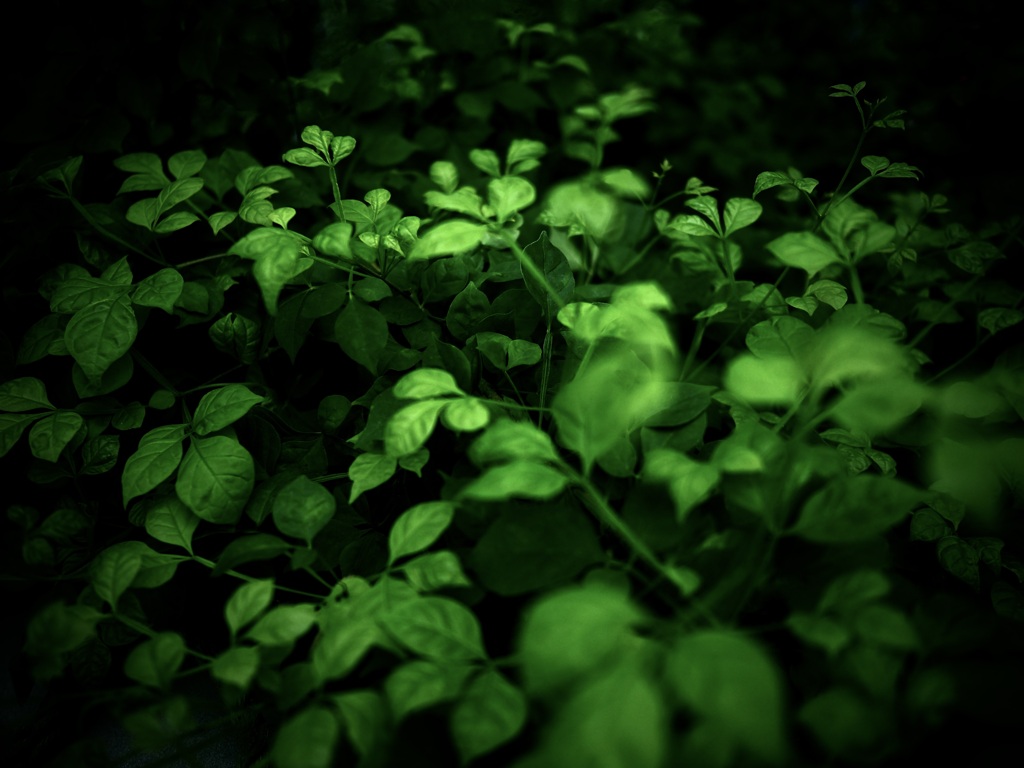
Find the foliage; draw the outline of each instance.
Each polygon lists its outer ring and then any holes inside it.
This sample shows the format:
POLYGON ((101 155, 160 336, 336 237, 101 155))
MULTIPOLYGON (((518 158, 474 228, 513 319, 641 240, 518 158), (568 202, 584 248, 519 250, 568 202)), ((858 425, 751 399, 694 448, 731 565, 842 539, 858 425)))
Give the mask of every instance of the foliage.
MULTIPOLYGON (((1022 714, 999 688, 1019 680, 1024 598, 1019 520, 1024 482, 1021 292, 1005 263, 1019 243, 1019 222, 976 230, 949 221, 950 200, 915 190, 920 168, 866 151, 905 126, 905 113, 865 99, 866 83, 832 85, 860 132, 843 172, 816 179, 772 162, 734 196, 638 151, 635 164, 609 163, 629 126, 655 119, 660 105, 647 87, 600 78, 566 24, 470 18, 452 39, 403 23, 350 56, 379 77, 356 78, 323 62, 292 84, 305 92, 293 141, 263 159, 235 148, 124 152, 113 161, 120 184, 109 205, 82 197, 93 157, 73 155, 32 182, 76 215, 76 247, 21 289, 13 374, 0 383, 0 452, 10 484, 5 575, 31 596, 20 642, 33 679, 58 701, 80 689, 91 696, 89 717, 127 730, 137 751, 208 760, 203 738, 245 734, 236 762, 296 768, 356 765, 701 766, 894 764, 925 748, 979 750, 980 737, 950 746, 942 729, 969 718, 997 750, 998 727, 1022 714), (425 64, 484 33, 507 48, 492 72, 425 64), (408 104, 421 130, 410 139, 385 109, 394 100, 408 104), (430 116, 447 98, 458 108, 447 129, 430 116), (540 131, 542 105, 556 111, 557 125, 540 131)), ((104 751, 83 722, 61 753, 48 743, 25 749, 34 764, 86 764, 104 751)), ((25 741, 58 723, 59 708, 24 721, 25 741)))

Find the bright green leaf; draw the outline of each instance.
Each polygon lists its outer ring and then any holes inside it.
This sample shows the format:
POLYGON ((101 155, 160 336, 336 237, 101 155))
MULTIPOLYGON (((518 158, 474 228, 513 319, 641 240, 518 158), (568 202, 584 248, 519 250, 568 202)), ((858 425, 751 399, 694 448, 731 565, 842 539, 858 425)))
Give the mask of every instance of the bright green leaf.
POLYGON ((393 476, 397 467, 397 462, 394 456, 374 453, 363 453, 356 457, 350 465, 348 471, 349 478, 353 484, 349 498, 350 505, 364 492, 377 487, 385 482, 393 476))
POLYGON ((503 501, 513 497, 533 499, 551 499, 561 493, 568 483, 568 478, 559 470, 546 465, 526 460, 516 460, 508 463, 490 467, 481 475, 462 488, 461 495, 466 498, 484 501, 503 501))
POLYGON ((389 565, 402 557, 422 551, 434 543, 437 539, 451 523, 454 515, 454 507, 451 502, 441 501, 419 503, 399 516, 393 525, 389 535, 389 565))

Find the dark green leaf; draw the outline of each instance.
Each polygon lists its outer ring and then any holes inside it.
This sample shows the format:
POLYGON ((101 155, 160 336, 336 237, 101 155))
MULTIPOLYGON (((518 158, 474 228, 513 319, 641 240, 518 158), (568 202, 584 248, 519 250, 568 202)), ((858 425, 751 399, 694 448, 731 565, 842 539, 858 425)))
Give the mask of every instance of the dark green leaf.
POLYGON ((208 392, 200 401, 193 417, 192 427, 195 434, 206 435, 220 430, 232 424, 242 417, 255 405, 263 402, 264 398, 254 393, 242 384, 230 384, 208 392))
POLYGON ((403 603, 381 616, 380 621, 397 642, 411 651, 428 658, 444 660, 486 659, 480 627, 476 615, 460 602, 443 597, 425 596, 403 603))
POLYGON ((182 637, 177 632, 160 632, 134 648, 125 661, 124 670, 127 676, 145 685, 166 690, 183 662, 187 648, 182 637))
POLYGON ((23 412, 38 409, 54 410, 54 406, 48 401, 45 384, 39 379, 32 377, 24 377, 5 382, 0 385, 0 410, 10 412, 23 412))
POLYGON ((971 544, 957 536, 953 535, 940 538, 936 545, 936 552, 940 563, 950 573, 976 589, 980 588, 979 552, 971 544))
POLYGON ((131 300, 138 305, 156 307, 162 309, 169 314, 173 314, 174 307, 183 290, 184 279, 178 271, 170 267, 159 271, 143 280, 137 285, 131 300))
POLYGON ((906 518, 915 505, 922 500, 922 493, 913 487, 895 479, 869 475, 860 475, 850 478, 836 479, 809 499, 804 505, 799 519, 792 532, 808 540, 820 543, 842 543, 862 541, 883 533, 906 518))
POLYGON ((147 509, 145 526, 147 533, 159 541, 169 544, 183 547, 192 555, 192 536, 200 520, 176 497, 168 496, 158 501, 147 509))
POLYGON ((334 326, 335 339, 346 355, 375 374, 389 337, 388 323, 378 310, 361 301, 352 300, 339 315, 334 326))
POLYGON ((272 752, 274 763, 278 768, 330 768, 334 763, 334 751, 338 736, 339 726, 336 716, 329 710, 319 705, 311 705, 286 721, 277 733, 272 752))
POLYGON ((75 437, 84 426, 84 420, 78 413, 71 411, 58 411, 40 418, 32 427, 28 437, 29 448, 34 456, 48 462, 56 462, 64 449, 75 437))
POLYGON ((275 585, 273 581, 264 579, 247 582, 241 586, 234 592, 225 605, 225 618, 232 636, 236 636, 239 631, 262 615, 269 608, 273 598, 275 585))
POLYGON ((230 542, 221 554, 213 571, 214 575, 222 574, 238 566, 249 562, 272 559, 288 552, 292 549, 292 545, 275 536, 267 534, 254 534, 238 538, 230 542))
POLYGON ((122 475, 123 503, 126 507, 130 500, 152 490, 169 477, 177 469, 182 457, 182 443, 185 433, 185 425, 171 425, 156 428, 148 432, 140 441, 138 449, 126 462, 122 475))
POLYGON ((262 616, 245 636, 262 645, 275 646, 288 645, 307 633, 315 622, 316 614, 314 605, 306 603, 278 606, 262 616))
POLYGON ((333 495, 321 484, 313 481, 301 474, 280 490, 274 498, 272 512, 275 525, 282 534, 303 539, 311 546, 313 539, 333 517, 336 510, 336 503, 333 495))
POLYGON ((468 587, 472 585, 463 572, 460 560, 453 552, 444 550, 422 555, 404 563, 400 568, 411 586, 419 592, 427 592, 449 587, 468 587))
POLYGON ((98 380, 111 365, 129 351, 137 335, 138 327, 130 299, 125 295, 114 298, 97 301, 80 310, 72 317, 65 330, 64 339, 68 350, 90 380, 98 380))
MULTIPOLYGON (((563 305, 571 301, 575 290, 575 280, 571 267, 562 251, 551 245, 546 232, 542 232, 540 238, 523 250, 543 274, 547 282, 561 301, 563 305)), ((530 294, 544 310, 549 318, 557 314, 560 305, 531 270, 524 268, 522 272, 525 285, 530 294)))
POLYGON ((488 590, 501 595, 515 595, 559 586, 573 579, 585 568, 604 557, 593 527, 585 515, 573 507, 557 504, 511 506, 505 509, 480 538, 470 557, 470 563, 482 583, 488 590))
POLYGON ((233 523, 237 521, 254 486, 254 463, 251 455, 237 440, 224 436, 193 438, 191 445, 180 465, 175 487, 178 497, 201 519, 216 523, 233 523))
POLYGON ((247 690, 260 665, 260 656, 258 647, 243 646, 231 648, 225 651, 215 658, 210 669, 211 675, 216 679, 237 687, 243 690, 247 690))
POLYGON ((397 667, 391 672, 383 685, 396 720, 400 720, 410 713, 430 707, 436 704, 455 699, 461 690, 465 680, 471 671, 471 667, 461 664, 442 664, 426 660, 411 660, 397 667))
POLYGON ((142 568, 142 555, 133 547, 114 545, 103 551, 93 563, 91 571, 91 583, 98 596, 111 605, 112 609, 116 610, 117 603, 122 594, 130 587, 142 568))
POLYGON ((463 764, 491 751, 514 737, 525 725, 527 717, 527 701, 521 690, 512 684, 497 670, 483 670, 468 686, 451 713, 452 734, 463 764))

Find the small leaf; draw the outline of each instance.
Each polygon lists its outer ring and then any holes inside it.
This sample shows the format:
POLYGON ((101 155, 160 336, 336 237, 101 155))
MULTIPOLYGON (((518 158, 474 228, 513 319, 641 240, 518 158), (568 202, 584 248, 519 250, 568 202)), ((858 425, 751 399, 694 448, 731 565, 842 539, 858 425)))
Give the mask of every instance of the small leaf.
POLYGON ((236 636, 239 631, 262 615, 271 604, 274 594, 275 585, 273 580, 264 579, 245 583, 234 592, 225 605, 225 618, 232 636, 236 636))
POLYGON ((393 456, 374 453, 362 453, 349 466, 348 475, 353 484, 349 498, 350 505, 365 491, 378 487, 393 476, 397 467, 397 461, 393 456))
POLYGON ((200 401, 193 417, 192 428, 196 435, 207 435, 225 428, 244 416, 255 405, 263 402, 264 398, 254 393, 242 384, 230 384, 208 392, 200 401))
POLYGON ((977 549, 959 537, 953 535, 943 537, 937 542, 936 551, 940 563, 950 573, 974 588, 978 589, 981 583, 979 566, 980 557, 977 549))
POLYGON ((993 334, 1005 329, 1016 325, 1024 321, 1024 312, 1013 308, 998 307, 981 310, 978 314, 977 319, 978 325, 993 334))
POLYGON ((282 155, 282 161, 304 167, 328 167, 331 165, 322 156, 312 149, 305 147, 302 147, 289 150, 282 155))
POLYGON ((425 399, 448 395, 464 396, 465 394, 457 385, 454 378, 448 371, 434 368, 419 368, 402 377, 395 385, 392 391, 395 397, 406 399, 425 399))
POLYGON ((177 179, 181 179, 194 176, 199 173, 207 162, 207 156, 200 150, 186 150, 172 155, 168 160, 168 168, 173 176, 177 179))
POLYGON ((472 149, 469 153, 469 159, 471 163, 486 174, 495 177, 501 176, 500 162, 497 154, 493 150, 477 149, 472 149))
POLYGON ((238 215, 236 212, 228 211, 219 211, 209 216, 209 221, 213 234, 217 235, 225 228, 235 221, 238 215))
POLYGON ((439 664, 432 661, 416 659, 404 663, 394 669, 383 684, 396 721, 400 720, 410 713, 427 708, 442 702, 454 700, 462 689, 464 681, 471 671, 470 667, 463 665, 439 664))
POLYGON ((277 299, 286 282, 309 267, 300 259, 301 251, 301 243, 294 235, 276 228, 265 227, 250 232, 241 240, 232 245, 228 252, 246 259, 255 260, 253 273, 259 285, 266 305, 271 316, 277 314, 277 299))
POLYGON ((183 662, 187 648, 182 637, 177 632, 163 632, 155 635, 134 648, 125 660, 124 669, 126 675, 144 685, 166 690, 183 662))
POLYGON ((465 220, 451 220, 433 226, 421 236, 409 255, 411 260, 428 259, 436 256, 460 254, 476 249, 487 234, 488 228, 484 225, 465 220))
POLYGON ((478 466, 515 460, 525 460, 537 462, 550 461, 554 462, 558 460, 558 454, 550 437, 544 432, 528 422, 519 422, 504 418, 493 423, 469 448, 469 457, 478 466))
POLYGON ((94 562, 91 569, 91 584, 99 597, 111 605, 112 610, 116 610, 117 603, 122 594, 131 586, 142 566, 142 556, 131 547, 114 545, 103 551, 94 562))
POLYGON ((517 212, 531 206, 536 199, 536 190, 530 182, 520 176, 504 176, 492 180, 488 185, 488 203, 494 211, 498 222, 502 224, 517 212))
POLYGON ((868 155, 861 158, 861 164, 870 172, 872 176, 878 175, 880 172, 889 167, 890 163, 887 157, 868 155))
POLYGON ((5 382, 0 387, 0 410, 8 412, 23 412, 38 409, 54 410, 54 406, 48 401, 45 384, 39 379, 32 377, 24 377, 5 382))
POLYGON ((445 426, 454 431, 461 431, 465 432, 479 430, 486 426, 490 418, 490 411, 479 398, 467 397, 449 401, 441 414, 441 419, 445 426))
POLYGON ((275 558, 290 551, 293 547, 276 536, 268 534, 254 534, 240 537, 230 542, 221 554, 213 570, 213 575, 219 575, 231 570, 237 566, 250 562, 275 558))
POLYGON ((454 515, 454 505, 450 502, 437 501, 421 503, 404 512, 395 522, 389 534, 389 566, 401 558, 421 551, 432 545, 451 523, 454 515))
POLYGON ((449 161, 436 161, 430 166, 429 173, 430 179, 447 195, 454 193, 458 186, 459 180, 459 176, 458 171, 455 165, 449 161))
POLYGON ((197 215, 188 211, 179 211, 161 219, 153 228, 154 232, 165 234, 177 231, 191 225, 200 220, 197 215))
POLYGON ((451 587, 468 587, 473 585, 464 573, 459 559, 452 551, 443 550, 418 556, 402 565, 401 569, 409 583, 418 592, 426 592, 451 587))
POLYGON ((859 475, 835 480, 812 496, 804 505, 799 520, 791 531, 806 539, 819 543, 844 543, 866 540, 883 533, 906 518, 914 506, 922 500, 922 493, 909 485, 895 479, 869 475, 859 475))
POLYGON ((759 219, 762 212, 762 206, 753 200, 745 198, 732 198, 726 202, 724 213, 725 236, 729 237, 735 232, 754 223, 759 219))

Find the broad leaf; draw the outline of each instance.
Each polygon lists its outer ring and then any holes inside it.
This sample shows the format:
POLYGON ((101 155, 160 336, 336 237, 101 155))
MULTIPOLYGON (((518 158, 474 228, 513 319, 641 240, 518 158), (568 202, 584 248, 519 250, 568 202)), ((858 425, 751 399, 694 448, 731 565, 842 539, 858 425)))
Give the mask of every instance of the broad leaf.
POLYGON ((368 369, 371 373, 376 374, 390 336, 387 322, 378 310, 360 300, 353 299, 342 311, 335 322, 334 331, 336 341, 348 357, 368 369))
POLYGON ((264 579, 245 583, 234 592, 225 605, 225 618, 232 636, 236 636, 240 630, 258 618, 269 608, 273 598, 275 585, 273 580, 264 579))
POLYGON ((399 410, 391 417, 385 428, 384 437, 386 455, 396 458, 410 454, 420 449, 433 432, 440 411, 451 402, 446 399, 426 399, 410 404, 399 410))
POLYGON ((430 707, 436 704, 455 699, 461 690, 464 682, 471 671, 471 667, 461 664, 450 664, 418 659, 403 663, 392 671, 385 681, 384 688, 396 720, 400 720, 410 713, 430 707))
POLYGON ((473 250, 482 242, 488 231, 488 226, 465 220, 451 220, 433 226, 421 236, 409 256, 410 259, 429 259, 437 256, 458 254, 473 250))
POLYGON ((59 459, 61 453, 65 448, 85 426, 85 422, 81 415, 73 411, 59 411, 45 416, 34 423, 29 433, 28 442, 32 454, 38 458, 53 463, 59 459))
POLYGON ((159 541, 169 544, 183 547, 192 555, 192 536, 200 521, 177 497, 168 496, 158 501, 147 509, 145 526, 147 533, 159 541))
POLYGON ((504 418, 493 423, 469 448, 469 457, 478 466, 517 460, 540 462, 546 461, 557 462, 558 455, 551 438, 544 432, 528 422, 519 422, 504 418))
POLYGON ((305 540, 311 547, 313 538, 331 520, 336 510, 336 502, 334 496, 322 484, 315 482, 304 475, 300 475, 279 491, 274 498, 272 512, 275 525, 281 533, 305 540))
POLYGON ((862 541, 883 533, 906 518, 916 504, 923 500, 922 492, 898 480, 872 475, 858 475, 834 480, 806 501, 792 532, 810 541, 826 544, 862 541))
POLYGON ((91 584, 99 597, 111 605, 112 610, 116 610, 119 597, 132 585, 142 566, 142 556, 135 548, 115 545, 104 550, 93 563, 91 570, 91 584))
POLYGON ((97 301, 80 310, 71 319, 64 331, 64 340, 68 350, 90 380, 97 381, 110 366, 129 351, 137 335, 138 325, 129 297, 123 296, 97 301))
POLYGON ((307 633, 315 621, 316 613, 313 604, 301 603, 299 604, 278 606, 262 616, 252 628, 246 633, 246 637, 262 645, 275 646, 288 645, 307 633))
POLYGON ((177 270, 170 268, 161 270, 146 278, 137 285, 132 295, 132 300, 136 305, 155 307, 162 309, 169 314, 173 314, 174 306, 181 294, 184 286, 184 278, 177 270))
POLYGON ((229 253, 254 260, 253 273, 260 287, 268 312, 272 315, 276 315, 278 297, 284 285, 291 279, 309 266, 301 258, 301 243, 294 235, 277 228, 264 227, 252 231, 230 248, 229 253))
POLYGON ((520 176, 505 176, 491 180, 488 185, 488 203, 493 210, 499 223, 503 223, 517 212, 530 206, 536 200, 536 190, 530 182, 520 176))
POLYGON ((474 613, 461 603, 448 598, 428 596, 402 603, 383 615, 380 620, 387 631, 396 641, 412 652, 428 658, 440 660, 480 660, 486 658, 480 626, 474 613))
POLYGON ((538 276, 527 267, 521 267, 525 285, 531 295, 541 306, 549 318, 555 316, 560 308, 571 301, 575 290, 575 279, 571 268, 563 252, 551 244, 546 232, 542 232, 539 239, 524 248, 525 254, 535 265, 555 294, 553 297, 538 276))
POLYGON ((511 462, 491 467, 485 470, 483 474, 463 487, 460 493, 465 498, 486 501, 503 501, 511 498, 550 499, 560 494, 568 484, 568 479, 560 470, 532 461, 516 460, 511 462))
POLYGON ((175 486, 178 497, 199 517, 210 522, 231 524, 237 521, 254 487, 255 473, 252 455, 236 440, 225 436, 194 438, 180 466, 175 486))
POLYGON ((334 764, 334 752, 339 733, 339 724, 336 716, 324 706, 311 705, 286 721, 279 729, 271 752, 275 767, 280 768, 331 768, 334 764))
POLYGON ((512 684, 497 670, 490 669, 480 673, 468 686, 451 713, 451 724, 452 734, 463 764, 491 751, 514 737, 525 725, 527 717, 527 701, 521 690, 512 684))
POLYGON ((162 632, 136 646, 125 660, 124 671, 127 676, 147 686, 167 690, 184 659, 187 648, 183 639, 177 632, 162 632))
POLYGON ((445 395, 456 395, 461 396, 465 394, 457 385, 453 376, 445 370, 424 367, 415 370, 405 375, 395 385, 392 391, 395 397, 406 399, 420 399, 433 398, 445 395))
POLYGON ((242 690, 247 690, 260 665, 259 647, 243 646, 228 649, 215 658, 211 665, 210 672, 215 679, 234 686, 242 690))
POLYGON ((349 480, 353 483, 349 498, 350 505, 364 492, 380 486, 394 475, 397 467, 396 457, 374 453, 363 453, 356 457, 350 465, 348 471, 349 480))
POLYGON ((812 276, 831 264, 842 263, 842 259, 830 244, 810 232, 786 233, 768 243, 764 246, 785 265, 803 270, 812 276))

